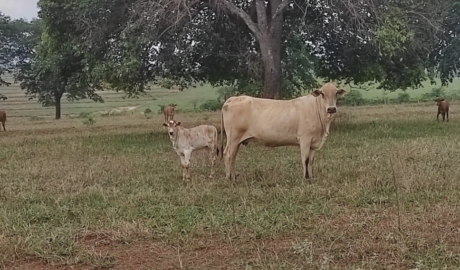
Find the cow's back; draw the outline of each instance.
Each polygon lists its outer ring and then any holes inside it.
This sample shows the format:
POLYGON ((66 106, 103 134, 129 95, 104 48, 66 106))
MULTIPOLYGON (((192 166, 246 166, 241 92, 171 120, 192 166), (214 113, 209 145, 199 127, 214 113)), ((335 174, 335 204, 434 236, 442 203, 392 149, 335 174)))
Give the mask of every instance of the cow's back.
POLYGON ((212 147, 217 147, 217 130, 214 126, 206 125, 201 125, 196 127, 190 128, 181 128, 179 134, 179 146, 187 148, 200 149, 207 147, 214 146, 212 147))

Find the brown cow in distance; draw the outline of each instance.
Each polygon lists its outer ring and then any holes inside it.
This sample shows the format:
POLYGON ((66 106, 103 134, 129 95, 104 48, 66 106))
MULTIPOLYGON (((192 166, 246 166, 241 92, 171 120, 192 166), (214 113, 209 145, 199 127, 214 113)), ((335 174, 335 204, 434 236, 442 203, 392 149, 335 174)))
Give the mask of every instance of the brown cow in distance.
POLYGON ((441 113, 443 121, 444 123, 445 117, 446 115, 447 119, 447 123, 449 120, 449 103, 445 99, 439 98, 435 100, 436 104, 438 107, 437 121, 439 121, 439 116, 441 113))
POLYGON ((174 116, 175 107, 178 105, 176 104, 171 103, 170 105, 164 108, 164 112, 165 122, 163 123, 167 123, 171 120, 173 120, 174 116))
POLYGON ((5 111, 0 111, 0 121, 2 124, 4 131, 6 131, 5 125, 6 119, 6 115, 5 111))

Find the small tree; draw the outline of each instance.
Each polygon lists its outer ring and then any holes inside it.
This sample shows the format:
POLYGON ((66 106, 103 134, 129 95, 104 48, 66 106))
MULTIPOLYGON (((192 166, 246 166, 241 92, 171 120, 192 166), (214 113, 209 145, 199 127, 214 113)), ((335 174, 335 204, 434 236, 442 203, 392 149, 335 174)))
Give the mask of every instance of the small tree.
MULTIPOLYGON (((69 101, 89 98, 95 101, 103 102, 102 98, 96 93, 96 90, 102 90, 102 84, 94 74, 88 59, 85 59, 84 55, 76 50, 69 38, 60 31, 56 31, 48 27, 52 18, 46 14, 38 13, 42 18, 42 23, 43 31, 41 39, 31 60, 23 65, 17 78, 21 83, 21 88, 26 91, 26 95, 36 99, 44 106, 53 106, 56 108, 55 113, 55 119, 61 119, 61 100, 65 93, 69 101)), ((63 30, 69 28, 71 24, 63 18, 60 26, 63 30)))

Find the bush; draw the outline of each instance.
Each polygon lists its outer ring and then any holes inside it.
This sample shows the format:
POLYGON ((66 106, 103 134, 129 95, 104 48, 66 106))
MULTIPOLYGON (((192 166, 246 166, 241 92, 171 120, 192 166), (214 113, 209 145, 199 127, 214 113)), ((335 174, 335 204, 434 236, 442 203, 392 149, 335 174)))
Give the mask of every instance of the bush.
POLYGON ((218 100, 206 100, 200 107, 200 109, 204 111, 216 111, 221 109, 223 104, 223 103, 218 100))
POLYGON ((443 97, 446 95, 445 89, 444 91, 443 87, 438 87, 436 88, 432 88, 431 92, 423 94, 422 96, 422 100, 427 101, 434 101, 436 98, 443 97))
POLYGON ((361 92, 358 90, 351 90, 349 93, 338 100, 338 104, 344 105, 357 106, 363 105, 366 103, 366 99, 363 98, 361 92))
POLYGON ((159 82, 159 86, 166 89, 171 89, 174 85, 172 80, 166 79, 164 79, 159 82))
POLYGON ((397 99, 395 100, 399 103, 408 103, 412 100, 410 100, 410 95, 408 93, 404 92, 403 93, 399 93, 397 99))
POLYGON ((152 112, 152 110, 148 108, 147 107, 144 111, 144 114, 151 114, 152 112))
POLYGON ((78 116, 78 118, 89 118, 91 115, 91 113, 87 112, 81 112, 78 116))
POLYGON ((83 124, 88 125, 92 125, 97 122, 92 118, 94 117, 90 116, 82 122, 84 123, 83 124))

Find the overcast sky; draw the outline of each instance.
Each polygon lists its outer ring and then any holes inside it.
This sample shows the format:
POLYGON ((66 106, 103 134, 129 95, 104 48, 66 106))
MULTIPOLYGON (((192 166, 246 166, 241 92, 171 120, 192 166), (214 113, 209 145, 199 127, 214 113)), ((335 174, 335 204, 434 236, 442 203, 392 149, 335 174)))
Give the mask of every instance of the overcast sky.
POLYGON ((30 21, 33 17, 34 18, 38 17, 38 9, 37 4, 38 0, 0 0, 0 11, 14 19, 24 18, 30 21))

